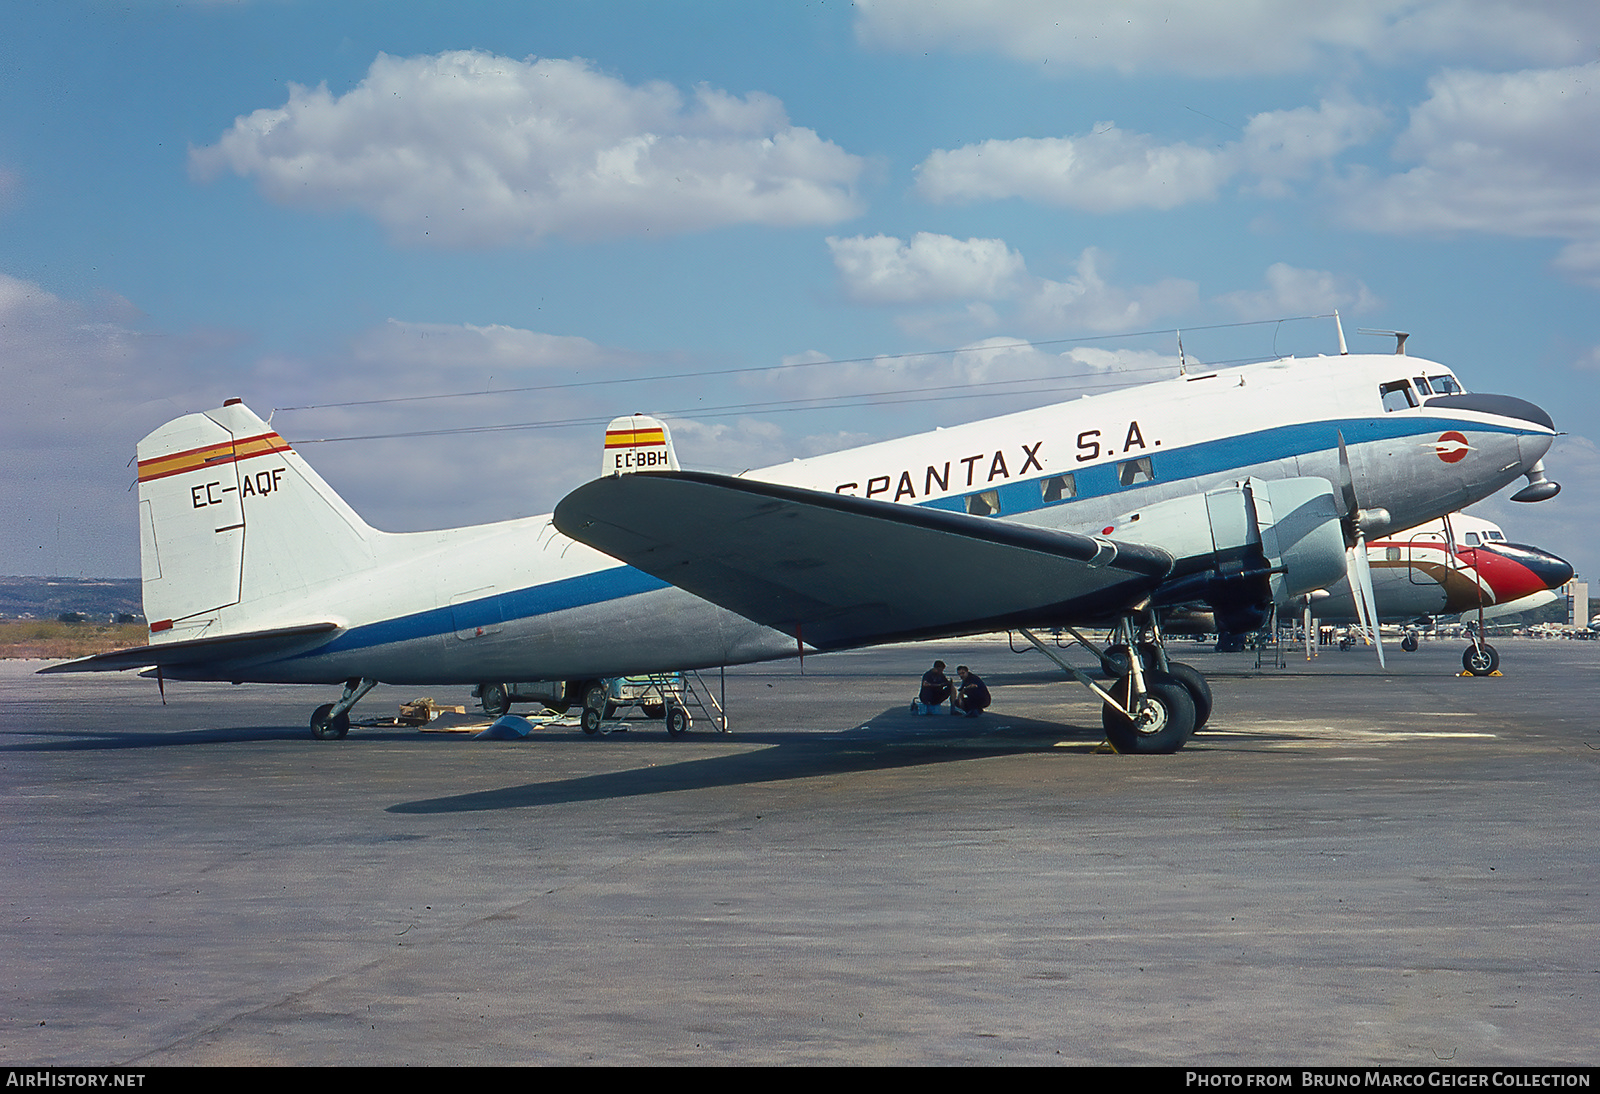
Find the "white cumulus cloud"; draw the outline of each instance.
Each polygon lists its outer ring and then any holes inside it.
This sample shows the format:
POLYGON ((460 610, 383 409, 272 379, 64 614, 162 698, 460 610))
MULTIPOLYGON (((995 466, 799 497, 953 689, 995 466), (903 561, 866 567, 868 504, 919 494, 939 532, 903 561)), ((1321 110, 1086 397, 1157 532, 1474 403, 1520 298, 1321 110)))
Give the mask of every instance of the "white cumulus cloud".
POLYGON ((1026 272, 1023 258, 1000 239, 961 239, 920 231, 909 242, 883 235, 826 239, 848 296, 863 303, 901 303, 959 299, 995 299, 1010 295, 1026 272))
POLYGON ((1344 55, 1385 63, 1412 64, 1419 57, 1462 59, 1483 63, 1564 64, 1583 58, 1600 34, 1600 9, 1589 0, 1354 0, 1316 5, 1297 0, 1134 0, 1095 4, 1068 0, 988 0, 980 4, 934 4, 921 0, 857 0, 857 34, 862 43, 887 49, 918 51, 941 48, 969 52, 992 52, 1065 75, 1087 69, 1219 77, 1300 72, 1344 55))
POLYGON ((443 246, 528 245, 552 235, 587 238, 650 232, 679 233, 733 224, 795 225, 836 223, 862 211, 853 187, 864 162, 804 127, 791 125, 779 100, 758 91, 741 97, 701 84, 687 96, 665 81, 633 85, 600 72, 584 59, 510 59, 475 50, 405 58, 379 55, 360 84, 343 95, 292 84, 288 103, 243 116, 211 146, 191 150, 191 173, 205 180, 227 171, 253 178, 271 200, 288 205, 358 209, 379 220, 397 239, 443 246))
POLYGON ((1215 148, 1200 148, 1185 142, 1161 143, 1153 136, 1123 131, 1110 122, 1099 123, 1090 133, 1070 137, 991 140, 951 150, 935 150, 917 168, 917 191, 931 202, 1019 199, 1107 214, 1137 208, 1167 209, 1215 198, 1223 185, 1238 175, 1255 176, 1267 194, 1283 193, 1285 180, 1301 178, 1328 164, 1344 150, 1367 141, 1384 122, 1381 111, 1346 100, 1325 100, 1317 106, 1259 113, 1248 120, 1241 140, 1215 148))
POLYGON ((1409 124, 1396 143, 1395 156, 1417 166, 1389 177, 1354 176, 1343 192, 1344 217, 1359 227, 1396 234, 1465 232, 1564 239, 1569 244, 1556 263, 1565 272, 1586 280, 1600 280, 1600 144, 1589 137, 1600 128, 1600 65, 1507 73, 1448 71, 1430 80, 1430 97, 1412 111, 1409 124))
POLYGON ((1292 315, 1323 314, 1336 308, 1355 314, 1375 310, 1381 303, 1359 279, 1336 275, 1328 271, 1300 269, 1279 261, 1266 270, 1266 288, 1258 291, 1240 291, 1221 295, 1218 301, 1238 314, 1242 319, 1253 320, 1292 315))

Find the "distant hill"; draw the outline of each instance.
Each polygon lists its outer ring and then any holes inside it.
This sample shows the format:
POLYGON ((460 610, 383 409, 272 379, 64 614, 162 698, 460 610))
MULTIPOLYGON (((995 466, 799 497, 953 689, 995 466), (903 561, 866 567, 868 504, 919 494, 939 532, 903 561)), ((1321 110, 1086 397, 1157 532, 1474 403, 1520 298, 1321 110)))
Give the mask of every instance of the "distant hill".
POLYGON ((64 613, 77 613, 90 622, 102 623, 119 615, 134 617, 132 621, 143 622, 140 579, 86 579, 59 577, 0 577, 0 619, 32 619, 55 620, 64 613))

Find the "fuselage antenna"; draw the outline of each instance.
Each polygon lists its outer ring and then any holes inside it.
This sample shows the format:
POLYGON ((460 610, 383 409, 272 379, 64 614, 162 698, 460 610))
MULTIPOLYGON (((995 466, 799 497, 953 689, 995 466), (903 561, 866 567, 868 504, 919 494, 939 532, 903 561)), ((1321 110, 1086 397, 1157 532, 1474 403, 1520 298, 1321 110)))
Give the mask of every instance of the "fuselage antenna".
POLYGON ((1335 322, 1338 340, 1339 351, 1340 355, 1348 355, 1348 349, 1338 310, 1334 309, 1333 316, 1335 322))
POLYGON ((1182 344, 1181 335, 1181 330, 1177 330, 1177 343, 1180 361, 1180 376, 1186 376, 1186 361, 1182 344))

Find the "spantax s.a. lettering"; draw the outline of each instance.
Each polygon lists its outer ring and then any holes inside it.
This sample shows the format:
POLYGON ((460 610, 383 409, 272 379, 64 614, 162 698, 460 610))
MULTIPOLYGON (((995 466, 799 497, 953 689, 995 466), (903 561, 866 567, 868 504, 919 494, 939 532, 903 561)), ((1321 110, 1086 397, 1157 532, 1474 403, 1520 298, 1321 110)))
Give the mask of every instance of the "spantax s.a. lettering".
MULTIPOLYGON (((1081 431, 1077 436, 1075 461, 1081 463, 1090 462, 1103 457, 1115 456, 1118 450, 1105 440, 1100 429, 1081 431)), ((1160 447, 1160 441, 1147 442, 1137 420, 1130 422, 1124 436, 1121 451, 1125 454, 1135 451, 1142 451, 1150 447, 1160 447)), ((1116 436, 1114 430, 1110 436, 1116 436)))
POLYGON ((1045 441, 1039 440, 1029 444, 1019 444, 1013 449, 1001 449, 930 463, 922 470, 907 469, 869 477, 863 491, 860 482, 840 483, 834 493, 855 494, 895 501, 919 498, 919 487, 923 497, 1021 477, 1031 471, 1045 471, 1040 453, 1045 441))

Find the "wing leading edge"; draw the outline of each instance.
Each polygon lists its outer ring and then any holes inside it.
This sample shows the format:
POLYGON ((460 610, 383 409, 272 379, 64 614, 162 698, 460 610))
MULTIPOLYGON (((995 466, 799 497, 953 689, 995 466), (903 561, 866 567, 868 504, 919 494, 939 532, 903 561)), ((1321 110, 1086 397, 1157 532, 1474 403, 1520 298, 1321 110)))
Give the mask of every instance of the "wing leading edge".
POLYGON ((1089 619, 1115 612, 1141 598, 1173 570, 1173 557, 1162 549, 953 513, 703 473, 678 471, 621 475, 594 480, 565 497, 554 512, 558 530, 678 587, 820 649, 1089 619))

